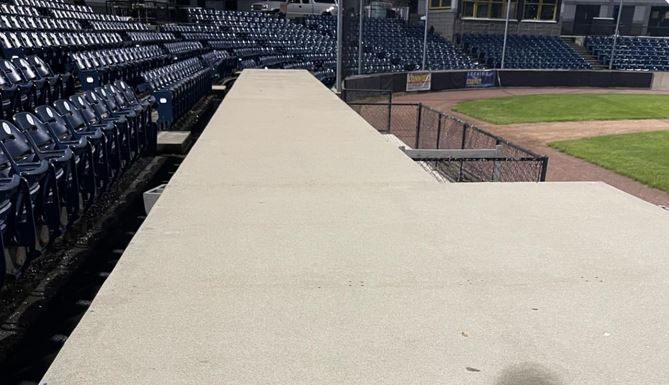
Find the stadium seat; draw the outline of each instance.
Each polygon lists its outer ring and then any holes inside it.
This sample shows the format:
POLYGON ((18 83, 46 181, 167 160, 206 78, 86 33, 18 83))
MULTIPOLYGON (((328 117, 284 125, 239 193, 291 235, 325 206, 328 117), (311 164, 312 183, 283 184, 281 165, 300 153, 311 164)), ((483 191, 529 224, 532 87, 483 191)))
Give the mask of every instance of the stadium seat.
MULTIPOLYGON (((7 176, 18 175, 28 182, 30 200, 34 217, 34 223, 36 230, 36 235, 34 249, 40 251, 44 249, 53 239, 61 234, 67 222, 67 209, 63 208, 59 190, 60 179, 64 176, 63 171, 57 172, 55 165, 42 157, 34 150, 31 143, 22 132, 10 122, 5 120, 0 120, 0 150, 7 160, 5 164, 9 167, 4 171, 7 176)), ((68 154, 57 154, 58 161, 67 161, 68 154)))
POLYGON ((77 163, 81 160, 68 146, 64 145, 53 139, 49 128, 34 113, 20 112, 14 116, 14 124, 24 135, 30 145, 34 159, 47 160, 55 169, 57 185, 62 209, 61 216, 68 215, 60 220, 64 227, 78 218, 81 208, 80 184, 77 169, 77 163))
MULTIPOLYGON (((47 148, 51 151, 61 151, 66 149, 70 149, 74 155, 74 163, 76 167, 76 178, 78 182, 79 192, 85 206, 91 205, 97 194, 98 184, 97 180, 94 148, 86 136, 75 137, 64 123, 58 121, 56 116, 52 117, 51 121, 41 119, 38 113, 33 114, 31 113, 23 112, 15 115, 14 119, 18 127, 25 132, 30 132, 42 142, 40 148, 47 148)), ((48 114, 50 110, 53 114, 54 110, 48 106, 43 105, 36 108, 48 114)), ((68 193, 77 193, 75 190, 68 193)))
POLYGON ((2 250, 2 260, 0 260, 0 290, 3 285, 7 275, 18 275, 35 254, 36 234, 33 207, 31 203, 29 187, 27 181, 18 174, 12 171, 11 161, 0 148, 0 163, 2 171, 0 173, 0 250, 2 250))

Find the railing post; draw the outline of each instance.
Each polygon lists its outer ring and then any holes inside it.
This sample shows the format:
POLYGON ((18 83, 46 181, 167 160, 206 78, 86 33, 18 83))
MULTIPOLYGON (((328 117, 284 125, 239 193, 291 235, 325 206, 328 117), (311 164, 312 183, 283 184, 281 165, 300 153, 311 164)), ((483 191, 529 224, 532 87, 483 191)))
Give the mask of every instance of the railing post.
POLYGON ((393 106, 392 101, 392 91, 389 91, 388 106, 388 133, 391 133, 392 113, 393 106))
POLYGON ((542 166, 542 168, 540 176, 540 182, 544 182, 546 180, 548 163, 549 158, 545 156, 541 158, 542 166))
POLYGON ((438 118, 438 126, 436 143, 435 148, 438 149, 439 149, 440 145, 441 134, 442 126, 442 120, 444 117, 445 116, 441 113, 439 113, 438 118))
MULTIPOLYGON (((461 149, 465 148, 467 129, 468 125, 465 123, 463 126, 462 134, 461 149)), ((464 161, 460 159, 460 168, 459 173, 458 182, 462 182, 463 176, 463 171, 464 161)))
POLYGON ((419 149, 420 139, 420 131, 422 116, 422 112, 423 106, 422 108, 422 103, 419 103, 418 106, 417 120, 416 133, 416 138, 415 145, 414 149, 419 149))
MULTIPOLYGON (((495 160, 497 159, 493 160, 492 177, 492 181, 495 182, 499 180, 500 175, 499 164, 497 160, 495 160)), ((500 144, 500 140, 498 138, 496 141, 496 147, 500 144)))

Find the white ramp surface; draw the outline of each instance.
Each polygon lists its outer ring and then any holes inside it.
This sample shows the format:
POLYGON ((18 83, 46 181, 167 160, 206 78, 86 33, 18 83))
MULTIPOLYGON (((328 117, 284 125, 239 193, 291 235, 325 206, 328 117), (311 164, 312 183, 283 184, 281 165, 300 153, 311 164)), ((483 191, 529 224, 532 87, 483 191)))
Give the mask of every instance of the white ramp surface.
POLYGON ((117 384, 420 385, 455 384, 526 385, 624 385, 666 384, 669 379, 669 213, 601 183, 485 184, 440 184, 393 146, 305 71, 244 71, 153 209, 41 383, 51 385, 117 384))

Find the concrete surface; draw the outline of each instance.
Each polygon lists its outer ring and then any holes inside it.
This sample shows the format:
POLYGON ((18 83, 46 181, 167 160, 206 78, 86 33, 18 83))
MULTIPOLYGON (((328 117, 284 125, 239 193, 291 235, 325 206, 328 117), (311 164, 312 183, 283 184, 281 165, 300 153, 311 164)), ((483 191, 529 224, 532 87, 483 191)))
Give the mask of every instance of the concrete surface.
POLYGON ((182 154, 186 153, 192 142, 192 139, 190 131, 159 131, 157 137, 157 149, 158 153, 182 154))
POLYGON ((669 347, 669 212, 600 183, 492 184, 440 184, 400 152, 305 71, 246 71, 239 79, 145 221, 82 320, 41 382, 50 385, 117 384, 305 384, 419 384, 564 385, 666 384, 669 374, 665 353, 669 347))

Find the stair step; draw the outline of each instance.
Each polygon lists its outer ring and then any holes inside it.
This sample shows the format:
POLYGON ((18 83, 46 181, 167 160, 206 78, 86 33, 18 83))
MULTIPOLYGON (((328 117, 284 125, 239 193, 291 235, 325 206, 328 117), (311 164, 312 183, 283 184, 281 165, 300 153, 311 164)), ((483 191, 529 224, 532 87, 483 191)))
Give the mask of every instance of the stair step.
POLYGON ((599 70, 608 69, 608 66, 603 65, 597 58, 590 53, 586 47, 582 46, 576 44, 573 38, 569 38, 561 37, 561 40, 565 42, 569 46, 577 53, 595 70, 599 70))

